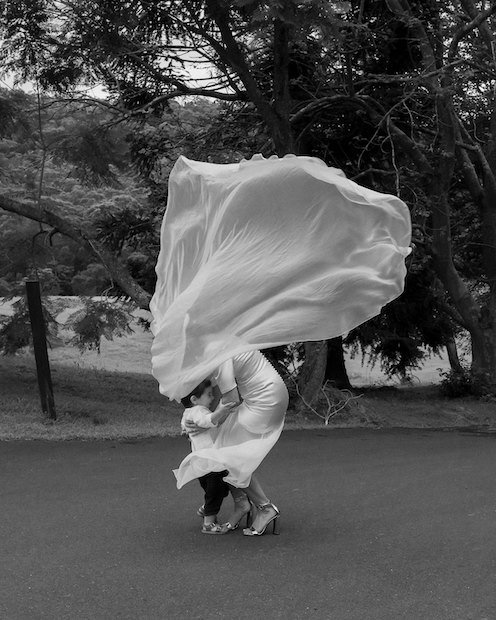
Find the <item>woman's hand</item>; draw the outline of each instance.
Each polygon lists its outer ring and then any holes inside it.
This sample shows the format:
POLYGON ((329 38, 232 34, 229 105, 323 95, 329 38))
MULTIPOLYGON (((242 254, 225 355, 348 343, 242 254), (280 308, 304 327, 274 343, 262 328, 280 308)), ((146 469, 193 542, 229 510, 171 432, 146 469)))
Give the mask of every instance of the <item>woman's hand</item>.
POLYGON ((212 422, 217 426, 223 423, 227 418, 236 408, 238 404, 235 402, 229 402, 225 403, 220 401, 217 407, 211 416, 212 422))
POLYGON ((197 425, 195 422, 186 420, 184 424, 186 428, 186 434, 189 436, 194 436, 200 434, 209 430, 209 428, 202 427, 197 425))
POLYGON ((222 394, 221 399, 222 403, 229 404, 227 403, 232 403, 239 404, 240 402, 240 396, 237 387, 234 388, 228 392, 222 394))

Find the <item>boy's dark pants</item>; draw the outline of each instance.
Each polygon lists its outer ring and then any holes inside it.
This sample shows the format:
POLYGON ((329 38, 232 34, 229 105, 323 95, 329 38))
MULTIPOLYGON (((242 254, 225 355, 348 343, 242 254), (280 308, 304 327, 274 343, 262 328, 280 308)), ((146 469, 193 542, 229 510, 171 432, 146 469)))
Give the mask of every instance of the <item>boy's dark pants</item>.
POLYGON ((229 486, 222 478, 227 475, 228 471, 223 471, 221 472, 211 472, 199 478, 200 483, 205 492, 204 497, 204 512, 205 516, 210 516, 217 515, 220 510, 223 500, 229 494, 229 486))

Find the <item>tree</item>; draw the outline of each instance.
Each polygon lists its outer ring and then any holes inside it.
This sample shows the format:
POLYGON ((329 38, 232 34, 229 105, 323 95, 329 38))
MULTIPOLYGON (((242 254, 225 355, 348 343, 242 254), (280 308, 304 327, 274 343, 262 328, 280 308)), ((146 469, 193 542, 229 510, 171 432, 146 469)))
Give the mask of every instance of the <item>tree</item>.
MULTIPOLYGON (((43 87, 53 86, 60 90, 81 80, 89 82, 97 75, 105 80, 111 93, 118 94, 119 102, 137 115, 158 109, 173 97, 198 94, 226 100, 250 100, 267 127, 277 153, 283 155, 294 150, 293 134, 290 127, 289 46, 297 5, 292 3, 277 5, 239 2, 231 5, 208 0, 199 12, 198 3, 165 2, 158 7, 145 2, 136 7, 135 3, 94 3, 90 8, 84 5, 46 2, 30 3, 6 3, 6 25, 4 36, 11 45, 5 47, 7 65, 27 78, 33 78, 43 87), (195 53, 197 60, 208 60, 218 71, 214 84, 208 88, 194 88, 186 84, 181 74, 182 67, 190 61, 180 57, 183 52, 195 53), (260 87, 254 67, 257 56, 257 35, 263 41, 272 40, 274 67, 271 93, 264 93, 260 87), (65 18, 58 39, 50 31, 49 24, 63 4, 65 18), (21 25, 21 36, 13 30, 21 25), (164 49, 167 66, 163 70, 164 49)), ((329 13, 329 4, 321 2, 301 13, 307 21, 305 28, 323 11, 329 13)), ((113 277, 128 294, 134 296, 140 293, 132 290, 132 285, 114 262, 113 277)), ((0 207, 33 217, 34 211, 0 197, 0 207)), ((53 214, 44 208, 43 222, 55 224, 53 214)), ((100 247, 99 252, 102 256, 106 248, 100 247)), ((57 218, 58 230, 63 223, 57 218)), ((107 253, 105 263, 111 263, 107 253)))
MULTIPOLYGON (((68 281, 89 263, 88 257, 103 263, 109 274, 109 279, 141 306, 146 308, 150 295, 130 276, 121 247, 113 248, 108 229, 113 222, 112 233, 115 233, 115 218, 134 224, 135 214, 144 206, 143 195, 145 189, 122 156, 123 141, 104 133, 95 121, 95 114, 90 115, 78 104, 73 105, 69 114, 66 107, 48 100, 44 101, 16 92, 1 91, 0 105, 7 113, 2 136, 0 188, 0 207, 5 211, 25 219, 8 220, 2 215, 0 226, 3 236, 4 277, 25 275, 20 268, 20 262, 36 267, 71 268, 61 260, 64 250, 73 261, 83 258, 74 250, 78 247, 85 257, 82 264, 73 264, 73 273, 64 273, 68 281), (37 222, 38 226, 26 226, 26 220, 37 222), (37 121, 32 123, 33 113, 37 121)), ((101 114, 99 120, 106 121, 101 114)))
MULTIPOLYGON (((104 81, 111 97, 104 105, 129 119, 142 119, 161 114, 174 98, 196 95, 252 107, 278 155, 293 152, 320 156, 372 187, 400 192, 412 207, 417 243, 424 250, 437 276, 429 285, 434 291, 440 281, 448 297, 438 296, 444 311, 471 333, 474 372, 496 377, 496 293, 492 255, 496 238, 494 207, 494 121, 483 106, 493 102, 493 40, 491 24, 496 8, 495 2, 480 10, 472 0, 427 1, 409 0, 334 2, 288 0, 278 3, 245 0, 165 1, 160 3, 101 0, 90 4, 41 1, 35 2, 5 2, 4 64, 45 88, 74 92, 77 85, 104 81), (462 195, 470 194, 483 242, 479 272, 468 279, 457 262, 456 235, 451 216, 456 215, 454 183, 463 184, 462 195), (206 67, 210 74, 201 76, 190 68, 206 67), (55 15, 60 26, 56 33, 49 26, 55 15)), ((123 285, 131 292, 132 284, 120 273, 123 285)))
POLYGON ((454 310, 453 316, 471 335, 473 372, 483 376, 494 391, 496 385, 496 332, 493 325, 496 314, 496 267, 493 256, 496 245, 496 192, 494 131, 495 127, 494 92, 487 77, 494 76, 493 60, 494 38, 488 22, 496 12, 496 3, 492 3, 484 10, 478 10, 473 0, 464 0, 456 4, 459 12, 454 19, 449 10, 454 3, 426 3, 422 9, 418 3, 387 0, 388 8, 408 31, 418 56, 418 76, 413 92, 408 95, 409 99, 422 95, 435 119, 434 132, 430 140, 425 140, 425 128, 410 124, 408 134, 387 114, 392 143, 408 154, 423 179, 429 207, 429 218, 426 225, 429 234, 433 266, 449 297, 454 310), (479 221, 482 235, 481 270, 472 290, 455 263, 452 227, 452 186, 457 172, 463 176, 465 186, 478 209, 476 215, 479 221), (475 113, 474 106, 485 102, 493 117, 475 113), (485 131, 481 140, 473 133, 478 121, 485 123, 485 131), (465 96, 473 89, 477 96, 465 96))

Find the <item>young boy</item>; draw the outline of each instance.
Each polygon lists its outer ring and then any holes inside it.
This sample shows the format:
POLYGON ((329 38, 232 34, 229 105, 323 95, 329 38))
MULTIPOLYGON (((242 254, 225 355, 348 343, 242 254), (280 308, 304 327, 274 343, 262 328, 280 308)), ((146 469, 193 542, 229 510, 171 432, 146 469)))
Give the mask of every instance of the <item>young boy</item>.
MULTIPOLYGON (((189 435, 192 451, 212 447, 216 435, 217 425, 222 423, 235 408, 237 403, 219 404, 213 413, 209 408, 214 399, 211 381, 205 378, 190 394, 180 400, 185 408, 181 421, 181 430, 189 435), (189 434, 186 425, 187 420, 210 430, 197 434, 189 434)), ((198 479, 205 493, 205 502, 202 508, 203 524, 201 533, 210 534, 222 534, 227 532, 217 523, 217 516, 224 498, 229 494, 229 486, 222 478, 229 473, 225 470, 220 472, 211 472, 198 479)))

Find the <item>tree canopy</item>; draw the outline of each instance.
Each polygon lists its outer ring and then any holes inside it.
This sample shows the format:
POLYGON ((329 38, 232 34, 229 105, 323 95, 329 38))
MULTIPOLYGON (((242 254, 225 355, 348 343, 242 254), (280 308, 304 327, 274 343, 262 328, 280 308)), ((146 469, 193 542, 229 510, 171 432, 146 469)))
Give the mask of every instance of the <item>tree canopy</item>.
MULTIPOLYGON (((492 384, 496 375, 496 289, 494 250, 496 245, 495 106, 494 22, 496 3, 483 0, 355 0, 345 2, 287 0, 275 3, 256 0, 153 1, 97 0, 93 2, 4 1, 1 58, 2 67, 63 101, 102 107, 120 123, 136 123, 130 150, 146 175, 151 194, 163 200, 160 179, 178 150, 195 153, 195 146, 210 149, 212 158, 251 156, 254 146, 264 154, 293 152, 318 156, 360 182, 376 189, 397 193, 410 205, 415 232, 415 266, 407 286, 426 313, 445 327, 446 341, 461 327, 471 333, 473 370, 492 384), (215 111, 204 104, 187 110, 195 118, 203 118, 210 132, 189 130, 185 112, 182 127, 175 135, 171 120, 179 109, 173 102, 194 96, 202 96, 218 102, 215 111), (96 103, 83 88, 103 83, 109 96, 96 103), (430 294, 418 295, 419 285, 430 294), (204 138, 193 144, 192 136, 204 138)), ((132 276, 111 239, 93 228, 76 242, 101 256, 115 283, 145 306, 148 292, 132 276)), ((8 191, 0 193, 0 207, 73 235, 47 195, 36 202, 8 191)), ((438 328, 420 330, 423 340, 432 337, 433 346, 441 345, 438 328)), ((414 329, 397 330, 397 344, 404 338, 415 339, 414 329)), ((391 309, 389 316, 401 315, 410 326, 414 315, 391 309)), ((76 170, 80 151, 66 153, 76 170)), ((85 142, 94 153, 97 143, 85 142)))

